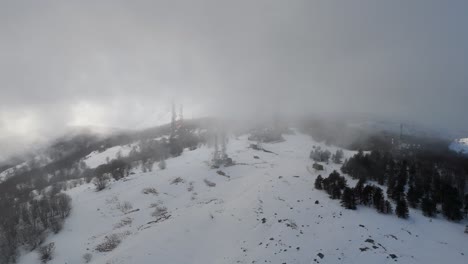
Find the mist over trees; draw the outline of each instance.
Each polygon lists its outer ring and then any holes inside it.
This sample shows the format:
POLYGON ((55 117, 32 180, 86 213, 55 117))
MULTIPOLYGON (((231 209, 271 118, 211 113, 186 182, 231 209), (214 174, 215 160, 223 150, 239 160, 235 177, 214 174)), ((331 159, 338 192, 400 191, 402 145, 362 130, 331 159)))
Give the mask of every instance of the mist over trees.
MULTIPOLYGON (((21 169, 15 171, 13 175, 0 184, 0 240, 0 263, 12 263, 16 262, 20 246, 29 251, 40 249, 41 261, 47 262, 53 255, 53 249, 49 245, 41 246, 49 233, 57 233, 61 231, 64 222, 72 210, 72 200, 64 191, 85 183, 94 183, 97 191, 105 191, 106 187, 113 181, 117 181, 129 176, 130 170, 140 168, 147 171, 151 171, 154 163, 159 162, 160 169, 165 169, 165 160, 172 157, 181 155, 185 149, 193 149, 206 142, 206 135, 197 132, 199 125, 193 121, 178 125, 176 130, 171 134, 170 129, 166 126, 140 132, 136 132, 131 135, 115 135, 102 139, 89 135, 80 135, 74 138, 61 140, 51 146, 46 152, 52 161, 44 165, 40 163, 31 163, 21 169), (110 147, 128 144, 133 141, 140 141, 138 147, 134 149, 125 157, 118 153, 114 159, 109 159, 104 163, 93 169, 87 168, 82 159, 91 152, 104 150, 110 147), (170 134, 169 141, 164 135, 170 134)), ((206 121, 200 120, 201 125, 206 121)))

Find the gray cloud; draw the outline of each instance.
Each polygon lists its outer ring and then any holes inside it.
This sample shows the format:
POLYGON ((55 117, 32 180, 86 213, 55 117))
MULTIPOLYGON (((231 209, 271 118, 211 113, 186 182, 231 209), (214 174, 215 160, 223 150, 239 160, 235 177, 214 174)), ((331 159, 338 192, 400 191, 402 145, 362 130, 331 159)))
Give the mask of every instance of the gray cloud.
POLYGON ((414 120, 440 127, 468 129, 463 120, 466 111, 468 55, 467 2, 461 1, 285 1, 0 1, 0 146, 5 154, 15 150, 13 142, 21 142, 26 146, 33 141, 45 139, 62 131, 69 125, 98 125, 128 128, 148 126, 163 118, 171 97, 184 103, 188 115, 226 114, 242 116, 267 112, 276 107, 287 113, 359 113, 414 120))

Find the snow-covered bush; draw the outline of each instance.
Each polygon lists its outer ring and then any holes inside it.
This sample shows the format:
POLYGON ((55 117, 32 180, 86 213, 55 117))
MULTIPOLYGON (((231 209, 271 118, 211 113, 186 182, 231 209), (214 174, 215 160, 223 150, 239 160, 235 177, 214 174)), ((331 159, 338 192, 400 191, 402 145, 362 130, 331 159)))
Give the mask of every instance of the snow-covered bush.
POLYGON ((104 241, 95 247, 98 252, 109 252, 116 248, 121 242, 121 237, 117 234, 112 234, 110 235, 105 237, 104 241))
POLYGON ((63 226, 63 220, 59 219, 54 219, 51 223, 51 230, 56 234, 57 234, 62 230, 63 226))
POLYGON ((205 184, 209 187, 215 187, 216 185, 217 184, 206 179, 204 179, 205 184))
POLYGON ((103 175, 99 175, 94 178, 93 182, 96 187, 96 190, 99 191, 103 190, 107 187, 109 180, 110 177, 106 174, 101 174, 103 175))
POLYGON ((83 259, 85 263, 89 263, 92 259, 92 254, 90 253, 86 253, 83 255, 83 259))
POLYGON ((175 184, 182 183, 185 181, 180 177, 179 177, 175 178, 175 179, 171 181, 171 184, 175 184))
POLYGON ((160 161, 158 165, 159 169, 163 170, 166 169, 166 163, 164 159, 160 161))
POLYGON ((158 192, 155 188, 151 187, 147 187, 149 188, 144 188, 142 191, 143 194, 149 194, 158 195, 158 192))
POLYGON ((46 245, 39 247, 38 252, 39 250, 39 256, 42 263, 46 263, 51 260, 52 260, 55 248, 55 244, 53 242, 46 245))
POLYGON ((117 204, 117 209, 119 209, 122 213, 126 213, 131 210, 133 209, 133 205, 129 202, 127 201, 122 202, 117 204))
POLYGON ((341 164, 344 156, 343 150, 339 149, 335 152, 336 153, 332 155, 332 161, 337 164, 341 164))
POLYGON ((121 221, 114 225, 115 230, 116 229, 129 225, 133 222, 133 219, 129 217, 125 217, 127 218, 123 218, 121 221))
POLYGON ((313 149, 310 154, 310 158, 317 162, 328 162, 330 158, 331 154, 331 152, 327 150, 322 150, 320 146, 313 149))
POLYGON ((152 214, 153 217, 159 217, 165 215, 167 212, 168 211, 166 207, 162 206, 157 206, 155 209, 155 210, 152 214))

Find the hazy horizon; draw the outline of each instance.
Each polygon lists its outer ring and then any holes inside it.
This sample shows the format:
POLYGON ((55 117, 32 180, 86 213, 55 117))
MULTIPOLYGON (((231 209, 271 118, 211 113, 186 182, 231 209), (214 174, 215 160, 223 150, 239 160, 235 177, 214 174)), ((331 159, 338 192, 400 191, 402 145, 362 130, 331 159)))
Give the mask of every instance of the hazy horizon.
POLYGON ((468 130, 468 124, 463 122, 468 94, 468 30, 467 1, 461 1, 313 1, 78 1, 0 1, 0 158, 27 148, 34 142, 47 140, 63 133, 72 126, 93 126, 127 128, 143 128, 167 121, 172 99, 183 105, 186 118, 206 116, 239 117, 266 116, 275 110, 288 116, 314 114, 343 116, 354 115, 419 123, 431 128, 447 131, 468 130))

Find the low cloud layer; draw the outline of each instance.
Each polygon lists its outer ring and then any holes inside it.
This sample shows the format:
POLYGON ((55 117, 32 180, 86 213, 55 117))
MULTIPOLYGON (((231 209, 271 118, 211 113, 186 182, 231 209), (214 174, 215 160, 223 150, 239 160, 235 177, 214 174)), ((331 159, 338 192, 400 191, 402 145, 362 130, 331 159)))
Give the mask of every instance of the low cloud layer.
POLYGON ((43 1, 0 1, 0 157, 5 156, 38 140, 43 140, 61 133, 71 126, 97 126, 127 128, 147 127, 166 120, 172 98, 185 105, 186 116, 218 115, 245 116, 266 113, 275 109, 291 114, 318 113, 360 113, 415 121, 449 129, 468 129, 465 120, 468 77, 468 22, 466 1, 334 1, 43 1))

